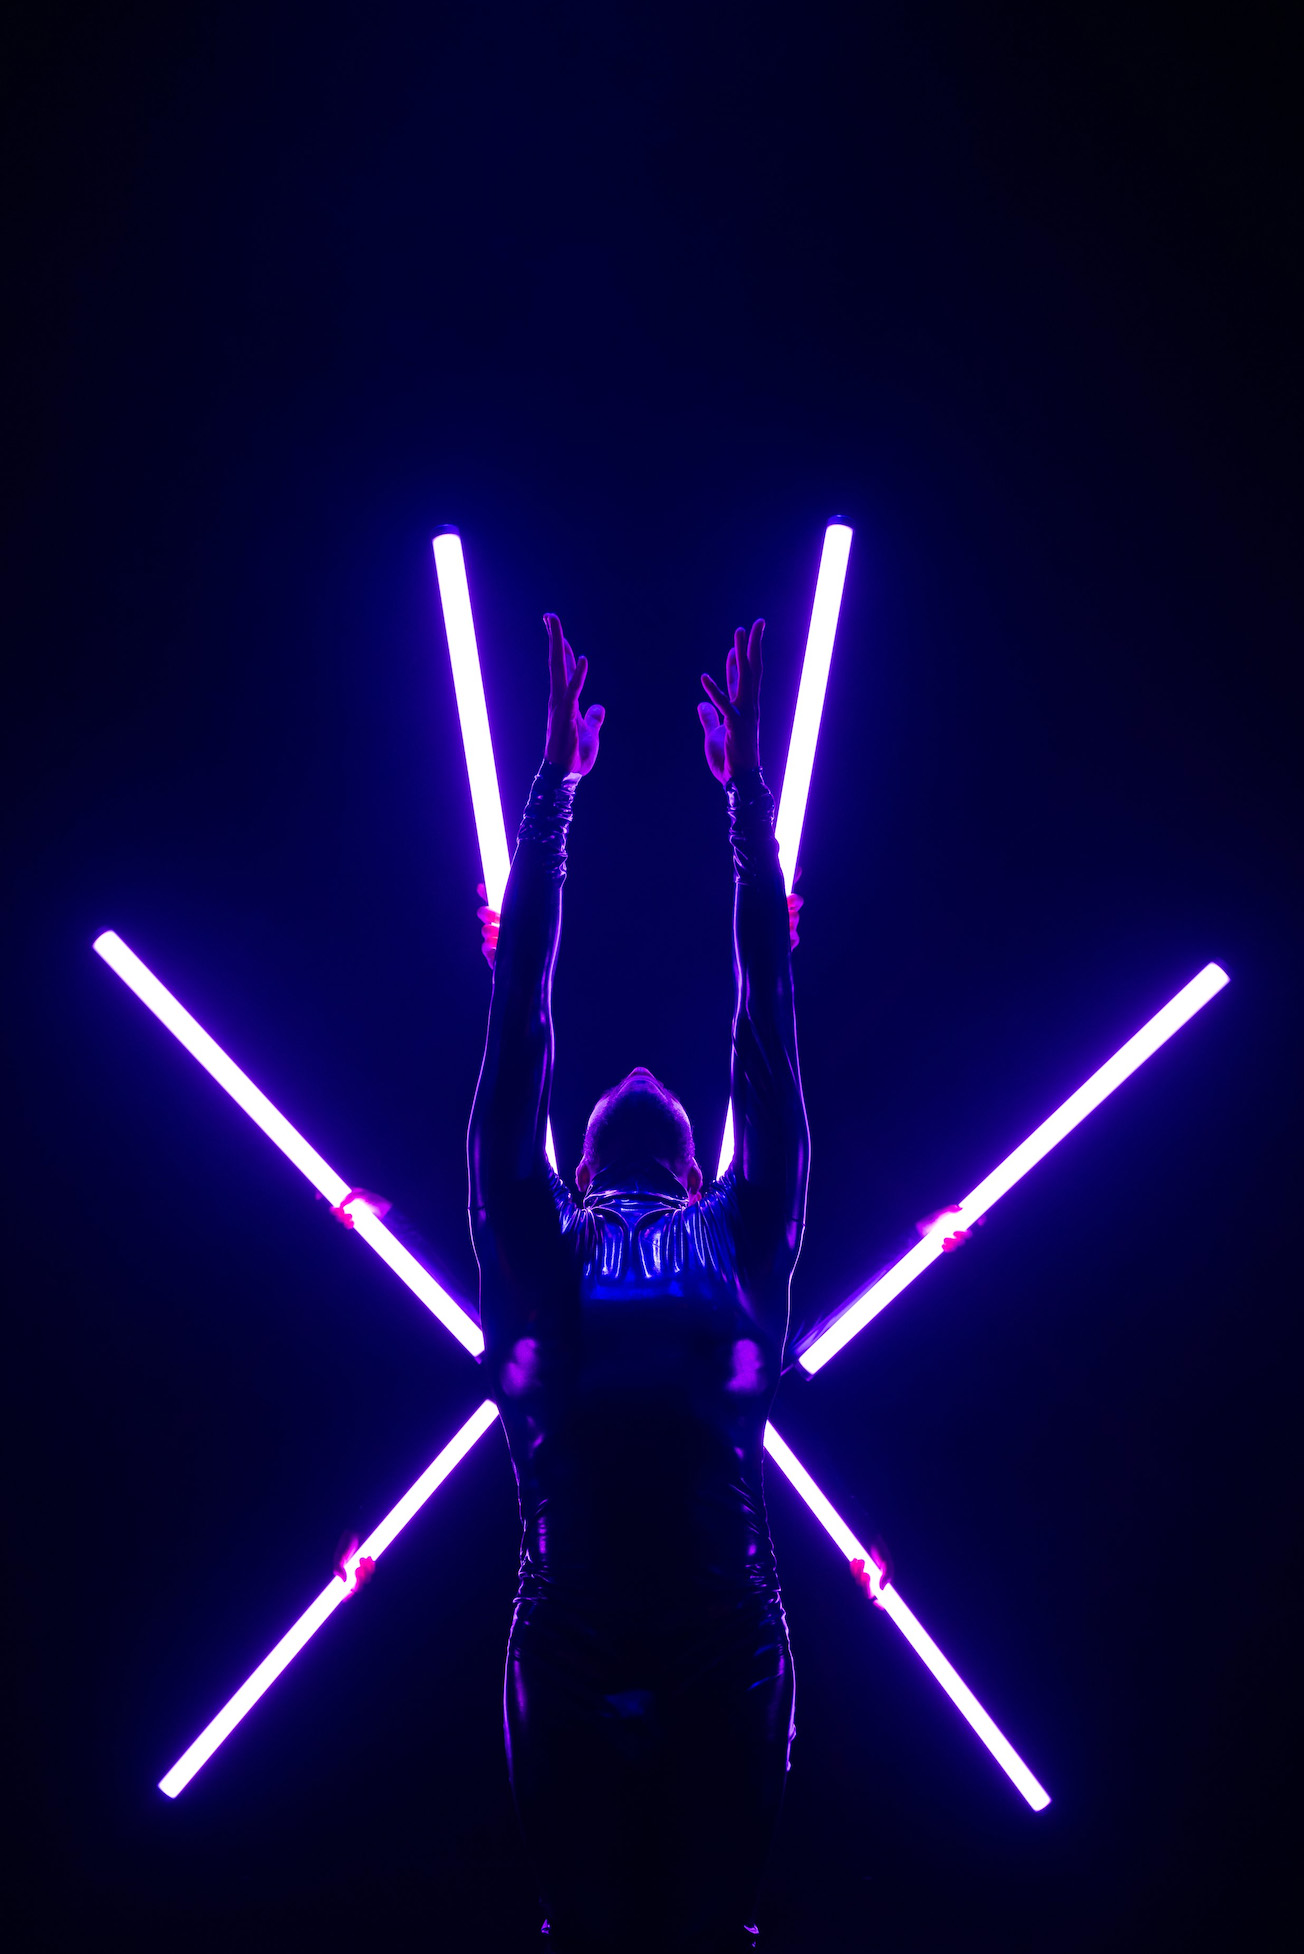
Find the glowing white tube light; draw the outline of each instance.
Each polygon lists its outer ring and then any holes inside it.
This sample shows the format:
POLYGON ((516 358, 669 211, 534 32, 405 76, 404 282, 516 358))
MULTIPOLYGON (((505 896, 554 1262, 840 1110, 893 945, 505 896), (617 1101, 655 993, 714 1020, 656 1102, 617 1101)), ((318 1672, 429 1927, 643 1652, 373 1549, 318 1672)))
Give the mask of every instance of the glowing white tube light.
POLYGON ((172 1799, 179 1794, 321 1626, 349 1595, 362 1560, 376 1561, 498 1417, 496 1405, 487 1399, 438 1455, 413 1486, 344 1564, 345 1578, 335 1577, 162 1779, 158 1788, 172 1799))
POLYGON ((726 1105, 726 1117, 717 1172, 717 1179, 721 1178, 728 1168, 733 1158, 735 1147, 731 1099, 726 1105))
MULTIPOLYGON (((126 984, 334 1208, 341 1206, 351 1191, 350 1187, 295 1129, 114 931, 105 931, 94 941, 94 949, 126 984)), ((482 1353, 485 1341, 477 1324, 434 1279, 374 1214, 360 1207, 354 1210, 354 1230, 474 1357, 482 1353)))
POLYGON ((885 1585, 870 1555, 772 1425, 766 1423, 764 1447, 848 1561, 862 1560, 883 1611, 900 1631, 1033 1810, 1041 1811, 1050 1804, 1050 1797, 901 1598, 894 1584, 885 1585))
MULTIPOLYGON (((451 527, 433 538, 433 550, 475 820, 487 906, 501 915, 510 862, 461 537, 451 527)), ((550 1163, 556 1171, 556 1153, 549 1119, 545 1135, 545 1149, 550 1163)))
POLYGON ((433 538, 433 551, 448 644, 482 866, 487 906, 501 913, 510 864, 465 565, 460 534, 450 529, 433 538))
POLYGON ((999 1165, 965 1197, 958 1210, 912 1248, 853 1302, 798 1360, 812 1375, 941 1255, 946 1237, 975 1225, 984 1213, 1219 991, 1230 979, 1216 963, 1210 963, 999 1165))
MULTIPOLYGON (((850 526, 837 521, 826 528, 775 828, 786 895, 792 893, 800 843, 853 532, 850 526)), ((733 1157, 735 1146, 731 1101, 728 1105, 716 1178, 722 1177, 733 1157)))
POLYGON ((847 524, 834 521, 826 529, 775 829, 786 892, 792 893, 799 848, 853 532, 847 524))

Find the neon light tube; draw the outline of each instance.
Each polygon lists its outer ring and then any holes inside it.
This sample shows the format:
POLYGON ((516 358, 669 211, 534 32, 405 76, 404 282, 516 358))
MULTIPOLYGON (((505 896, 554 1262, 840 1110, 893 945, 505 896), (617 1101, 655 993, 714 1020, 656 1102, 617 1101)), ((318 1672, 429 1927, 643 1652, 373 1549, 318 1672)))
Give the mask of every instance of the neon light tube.
POLYGON ((180 1793, 299 1652, 348 1595, 359 1564, 365 1557, 375 1562, 498 1417, 496 1404, 485 1401, 403 1497, 345 1563, 347 1578, 335 1577, 161 1780, 158 1788, 172 1799, 180 1793))
MULTIPOLYGON (((352 1189, 319 1155, 113 930, 96 937, 93 948, 126 984, 334 1208, 340 1206, 352 1189)), ((379 1220, 367 1210, 359 1210, 354 1217, 354 1230, 474 1357, 481 1354, 485 1345, 479 1326, 379 1220)))
POLYGON ((732 1114, 731 1098, 726 1107, 726 1117, 717 1171, 717 1179, 722 1178, 731 1163, 735 1149, 735 1143, 732 1114))
POLYGON ((885 1587, 870 1555, 772 1425, 767 1423, 764 1439, 765 1449, 848 1561, 860 1559, 873 1580, 875 1594, 886 1615, 900 1631, 1034 1811, 1047 1808, 1050 1797, 901 1598, 894 1584, 885 1587))
MULTIPOLYGON (((853 533, 850 526, 837 521, 826 528, 775 828, 786 894, 792 893, 800 842, 853 533)), ((735 1147, 731 1100, 728 1105, 716 1178, 722 1177, 731 1162, 735 1147)))
MULTIPOLYGON (((435 537, 432 544, 472 800, 487 906, 501 914, 510 860, 460 533, 450 526, 435 537)), ((546 1125, 545 1148, 548 1160, 556 1172, 556 1156, 550 1121, 546 1125)))
POLYGON ((833 522, 826 529, 775 829, 786 892, 791 895, 847 567, 853 531, 846 523, 833 522))
POLYGON ((461 728, 488 907, 501 912, 510 863, 461 539, 456 530, 449 529, 433 538, 433 551, 461 728))
POLYGON ((1229 982, 1227 974, 1216 964, 1211 962, 1101 1067, 963 1200, 958 1211, 906 1253, 843 1312, 798 1360, 812 1375, 942 1254, 944 1238, 957 1231, 972 1227, 1002 1196, 1218 992, 1229 982))

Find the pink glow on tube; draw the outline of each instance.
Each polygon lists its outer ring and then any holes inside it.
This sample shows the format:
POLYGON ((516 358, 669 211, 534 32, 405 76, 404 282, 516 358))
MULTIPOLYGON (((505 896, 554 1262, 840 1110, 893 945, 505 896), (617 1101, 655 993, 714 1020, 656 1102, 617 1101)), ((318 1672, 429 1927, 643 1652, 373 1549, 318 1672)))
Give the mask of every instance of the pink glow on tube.
POLYGON ((347 1579, 335 1577, 162 1779, 158 1788, 172 1799, 180 1793, 322 1625, 349 1596, 362 1559, 378 1560, 395 1538, 497 1419, 497 1406, 486 1400, 429 1466, 413 1486, 344 1563, 347 1579))
MULTIPOLYGON (((792 893, 801 837, 853 533, 850 526, 837 521, 826 528, 775 828, 786 894, 792 893)), ((728 1105, 716 1177, 723 1176, 733 1157, 735 1145, 731 1101, 728 1105)))
MULTIPOLYGON (((462 544, 459 533, 450 527, 434 537, 432 544, 452 671, 486 894, 486 906, 501 914, 510 862, 462 544)), ((545 1134, 546 1155, 555 1172, 557 1164, 550 1119, 545 1134)))
MULTIPOLYGON (((114 931, 103 932, 92 947, 138 997, 334 1208, 350 1194, 350 1186, 305 1140, 114 931)), ((353 1210, 355 1231, 474 1357, 485 1348, 481 1331, 464 1309, 444 1290, 376 1216, 360 1206, 353 1210)))
POLYGON ((943 1253, 944 1238, 974 1225, 1002 1196, 1230 981, 1220 966, 1211 962, 962 1200, 960 1210, 912 1248, 857 1298, 798 1360, 809 1374, 817 1371, 943 1253))
POLYGON ((1049 1796, 900 1597, 894 1583, 885 1587, 870 1555, 772 1425, 767 1423, 764 1441, 767 1452, 848 1561, 863 1560, 882 1610, 899 1630, 1033 1810, 1040 1811, 1050 1804, 1049 1796))

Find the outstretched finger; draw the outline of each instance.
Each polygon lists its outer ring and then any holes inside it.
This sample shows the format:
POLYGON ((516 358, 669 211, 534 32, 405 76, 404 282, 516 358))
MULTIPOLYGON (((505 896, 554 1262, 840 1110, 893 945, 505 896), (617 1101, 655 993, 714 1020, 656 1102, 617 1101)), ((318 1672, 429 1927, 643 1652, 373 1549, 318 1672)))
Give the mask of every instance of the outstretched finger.
POLYGON ((765 622, 762 617, 753 623, 747 645, 745 662, 750 681, 750 697, 754 704, 758 697, 763 669, 762 644, 765 622))
POLYGON ((739 696, 741 676, 741 658, 744 648, 744 635, 740 629, 735 635, 735 643, 726 656, 726 676, 729 699, 736 702, 739 696))
POLYGON ((726 722, 734 710, 727 696, 717 683, 709 674, 703 673, 701 677, 702 686, 719 714, 722 722, 726 722))
POLYGON ((697 712, 704 734, 708 735, 719 728, 723 723, 722 716, 715 706, 703 700, 697 706, 697 712))
POLYGON ((564 690, 566 679, 564 656, 564 640, 560 618, 556 614, 546 613, 543 619, 549 640, 549 672, 552 691, 558 695, 564 690))
POLYGON ((568 694, 572 702, 577 700, 587 679, 588 665, 587 658, 582 656, 576 659, 568 644, 566 648, 568 663, 568 694))

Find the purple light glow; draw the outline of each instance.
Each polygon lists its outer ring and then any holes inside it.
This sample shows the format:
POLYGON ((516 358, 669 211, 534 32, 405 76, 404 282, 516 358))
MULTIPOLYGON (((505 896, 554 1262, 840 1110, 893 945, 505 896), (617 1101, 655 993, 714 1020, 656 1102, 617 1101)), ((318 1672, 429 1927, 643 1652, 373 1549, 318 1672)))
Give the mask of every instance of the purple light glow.
MULTIPOLYGON (((106 931, 93 942, 98 954, 334 1208, 340 1206, 352 1189, 283 1116, 114 931, 106 931)), ((354 1215, 354 1233, 365 1241, 472 1356, 479 1356, 485 1348, 481 1330, 464 1309, 446 1292, 374 1214, 360 1207, 354 1215)))
POLYGON ((964 1198, 958 1213, 948 1216, 945 1224, 926 1236, 857 1298, 798 1360, 810 1375, 818 1370, 943 1253, 943 1240, 951 1233, 974 1226, 984 1213, 1219 991, 1230 980, 1217 964, 1211 962, 964 1198))
POLYGON ((775 828, 786 893, 792 892, 832 654, 844 588, 853 530, 837 521, 826 528, 775 828))
POLYGON ((159 1782, 159 1789, 172 1799, 180 1793, 322 1625, 350 1595, 361 1562, 365 1559, 375 1562, 496 1420, 497 1406, 486 1400, 437 1456, 420 1478, 344 1563, 346 1578, 334 1578, 159 1782))
POLYGON ((510 863, 461 537, 451 529, 434 537, 432 544, 455 690, 488 907, 501 912, 510 863))
MULTIPOLYGON (((1211 964, 968 1196, 949 1226, 924 1240, 851 1306, 800 1361, 813 1373, 940 1253, 945 1233, 971 1224, 1228 980, 1218 966, 1211 964)), ((376 1559, 497 1418, 496 1406, 487 1400, 345 1564, 345 1579, 334 1579, 159 1783, 169 1797, 177 1795, 349 1592, 362 1561, 376 1559)), ((434 548, 489 905, 500 909, 508 871, 506 843, 460 541, 452 535, 435 538, 434 548)), ((352 1191, 112 931, 96 939, 95 950, 336 1208, 352 1191)), ((786 888, 791 890, 852 533, 837 523, 826 534, 777 824, 786 888)), ((876 1599, 1034 1810, 1045 1809, 1049 1797, 894 1589, 871 1574, 876 1599)), ((483 1351, 482 1334, 464 1309, 443 1291, 375 1216, 363 1207, 354 1216, 355 1229, 474 1356, 483 1351)), ((766 1425, 765 1449, 848 1560, 873 1560, 772 1426, 766 1425)), ((719 1166, 722 1173, 734 1151, 730 1116, 719 1166)))
MULTIPOLYGON (((786 894, 792 894, 802 831, 853 533, 849 525, 837 521, 826 528, 775 827, 786 894)), ((728 1105, 716 1177, 723 1176, 733 1157, 735 1145, 731 1101, 728 1105)))
POLYGON ((861 1560, 873 1585, 875 1597, 887 1616, 899 1630, 1033 1810, 1040 1811, 1049 1805, 1050 1797, 901 1598, 894 1584, 886 1586, 870 1555, 772 1425, 767 1423, 764 1442, 767 1455, 774 1460, 807 1506, 849 1562, 861 1560))
MULTIPOLYGON (((432 543, 480 853, 487 907, 501 914, 510 861, 461 538, 452 527, 435 536, 432 543)), ((551 1166, 558 1170, 550 1119, 545 1130, 545 1150, 551 1166)))

